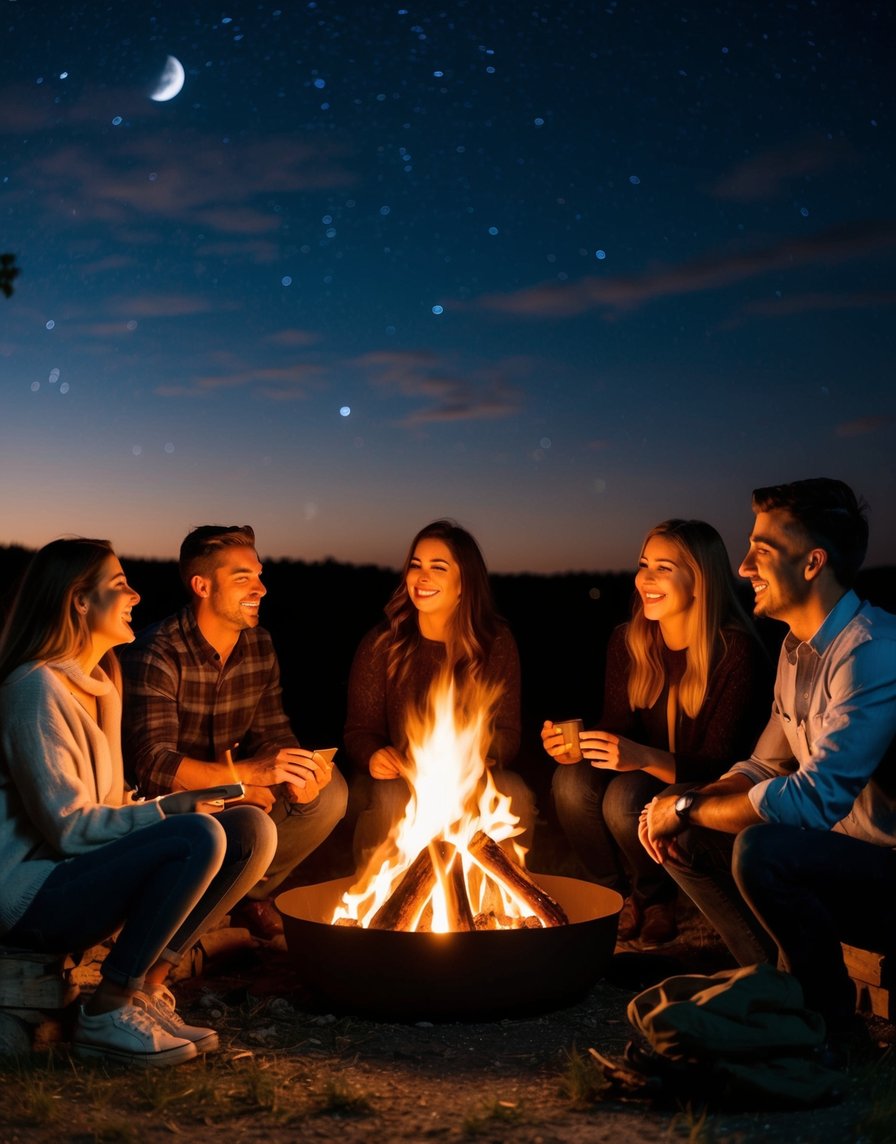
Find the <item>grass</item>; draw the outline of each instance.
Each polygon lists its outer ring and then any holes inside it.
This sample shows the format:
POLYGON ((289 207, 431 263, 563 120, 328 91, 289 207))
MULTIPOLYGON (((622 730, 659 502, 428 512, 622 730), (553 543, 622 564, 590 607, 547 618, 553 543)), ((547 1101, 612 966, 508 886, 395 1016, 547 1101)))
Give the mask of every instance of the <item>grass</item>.
POLYGON ((462 1132, 468 1136, 475 1136, 493 1132, 496 1126, 510 1126, 517 1125, 523 1120, 523 1108, 518 1103, 504 1100, 495 1100, 466 1115, 462 1123, 462 1132))
POLYGON ((891 1049, 881 1059, 853 1071, 850 1078, 853 1089, 866 1094, 867 1108, 856 1122, 856 1139, 865 1144, 890 1144, 894 1137, 894 1125, 896 1121, 896 1056, 891 1049))
POLYGON ((696 1108, 689 1104, 679 1113, 674 1117, 670 1126, 671 1130, 684 1130, 688 1144, 712 1144, 716 1139, 715 1123, 710 1116, 707 1107, 696 1108))
POLYGON ((563 1096, 576 1108, 580 1109, 590 1107, 602 1100, 607 1093, 608 1083, 592 1058, 581 1054, 575 1046, 567 1053, 565 1067, 560 1078, 560 1090, 563 1096))
POLYGON ((357 1117, 369 1115, 373 1110, 368 1098, 338 1078, 329 1077, 316 1099, 316 1113, 323 1115, 357 1117))

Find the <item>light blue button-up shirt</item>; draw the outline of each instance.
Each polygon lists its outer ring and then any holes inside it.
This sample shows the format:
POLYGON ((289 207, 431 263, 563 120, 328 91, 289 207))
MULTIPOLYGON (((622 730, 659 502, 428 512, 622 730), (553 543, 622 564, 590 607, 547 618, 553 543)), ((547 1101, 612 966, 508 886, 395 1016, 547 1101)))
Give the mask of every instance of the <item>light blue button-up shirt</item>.
POLYGON ((771 718, 750 759, 736 764, 729 773, 744 773, 755 782, 748 795, 758 814, 766 821, 824 830, 834 829, 879 845, 896 846, 896 616, 867 604, 850 591, 841 598, 810 641, 800 641, 790 633, 783 642, 778 665, 771 718))

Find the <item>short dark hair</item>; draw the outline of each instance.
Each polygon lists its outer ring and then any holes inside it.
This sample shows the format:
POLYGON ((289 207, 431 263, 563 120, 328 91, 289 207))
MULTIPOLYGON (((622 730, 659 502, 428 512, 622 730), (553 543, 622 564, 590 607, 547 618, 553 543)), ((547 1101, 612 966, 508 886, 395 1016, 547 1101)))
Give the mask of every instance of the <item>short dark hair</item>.
POLYGON ((203 525, 191 530, 181 545, 179 560, 179 573, 184 586, 190 591, 190 583, 194 575, 210 576, 217 564, 217 555, 222 549, 230 547, 249 547, 255 550, 256 544, 254 530, 250 525, 233 525, 229 526, 203 525))
POLYGON ((754 512, 764 512, 776 509, 786 510, 802 528, 815 546, 822 548, 827 552, 829 565, 839 584, 850 588, 866 555, 869 531, 866 513, 869 505, 841 480, 821 477, 755 489, 752 495, 754 512))

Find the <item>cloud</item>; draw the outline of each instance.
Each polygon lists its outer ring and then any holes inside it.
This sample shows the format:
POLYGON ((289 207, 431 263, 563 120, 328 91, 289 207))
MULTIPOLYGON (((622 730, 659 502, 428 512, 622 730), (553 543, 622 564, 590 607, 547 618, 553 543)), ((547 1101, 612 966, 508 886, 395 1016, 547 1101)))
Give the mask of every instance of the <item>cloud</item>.
POLYGON ((890 430, 896 421, 896 417, 888 415, 869 415, 838 424, 835 429, 836 436, 843 438, 850 438, 864 436, 884 430, 890 430))
MULTIPOLYGON (((114 111, 90 114, 79 104, 49 112, 37 106, 14 117, 20 128, 38 134, 41 126, 47 130, 16 169, 14 184, 19 195, 37 195, 46 216, 59 226, 97 222, 116 227, 133 227, 138 241, 158 241, 154 229, 139 230, 140 223, 165 221, 217 235, 255 237, 277 233, 282 217, 271 197, 347 187, 355 183, 355 175, 345 164, 347 149, 333 140, 303 140, 293 135, 227 141, 197 132, 171 134, 156 115, 142 115, 139 134, 126 124, 111 126, 114 111), (74 136, 79 140, 60 145, 54 139, 74 136)), ((5 120, 5 112, 16 105, 3 102, 5 120)))
POLYGON ((889 221, 870 221, 833 228, 802 238, 787 239, 762 249, 732 253, 723 252, 677 265, 655 267, 639 275, 608 277, 587 277, 574 282, 552 282, 506 294, 486 295, 471 304, 475 307, 516 316, 549 317, 572 317, 594 311, 603 311, 607 318, 632 312, 649 303, 660 299, 720 289, 770 273, 821 265, 834 265, 878 254, 896 242, 896 223, 889 221))
POLYGON ((852 157, 852 150, 842 142, 816 138, 790 146, 765 151, 744 161, 722 176, 710 188, 710 193, 721 199, 744 203, 772 200, 787 192, 787 184, 794 180, 821 173, 848 162, 852 157))
POLYGON ((463 376, 450 360, 434 353, 423 351, 394 352, 378 351, 360 357, 352 363, 366 372, 372 385, 380 391, 409 399, 417 405, 397 423, 406 427, 417 427, 427 424, 452 421, 470 421, 508 417, 520 409, 520 395, 508 380, 508 375, 523 371, 525 359, 509 359, 496 365, 463 372, 463 376))
POLYGON ((281 330, 267 336, 264 340, 272 344, 288 347, 303 347, 313 345, 320 341, 320 333, 303 329, 292 328, 281 330))
POLYGON ((222 303, 196 295, 170 294, 147 294, 118 299, 112 303, 111 310, 128 318, 173 318, 213 312, 220 309, 222 303))
POLYGON ((896 305, 896 291, 879 291, 875 292, 834 293, 830 292, 810 292, 777 298, 757 300, 746 304, 742 309, 745 314, 773 317, 813 312, 829 312, 859 309, 866 310, 881 307, 891 307, 896 305))

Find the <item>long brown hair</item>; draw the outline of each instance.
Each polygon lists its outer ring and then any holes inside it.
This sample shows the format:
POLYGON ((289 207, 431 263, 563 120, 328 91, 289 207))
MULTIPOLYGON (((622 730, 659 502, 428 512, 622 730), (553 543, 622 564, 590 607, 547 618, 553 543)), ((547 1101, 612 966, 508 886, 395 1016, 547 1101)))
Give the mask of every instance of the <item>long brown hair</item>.
MULTIPOLYGON (((690 611, 686 667, 679 688, 679 700, 683 711, 691 718, 696 717, 705 699, 712 666, 725 647, 725 629, 738 629, 754 634, 751 622, 736 596, 730 561, 722 538, 712 526, 703 521, 674 518, 660 523, 649 531, 642 545, 641 554, 652 537, 661 536, 674 544, 692 578, 695 605, 690 611)), ((659 698, 666 680, 662 654, 664 645, 659 623, 645 618, 641 596, 636 592, 633 599, 632 614, 626 633, 626 642, 631 660, 627 694, 632 709, 651 707, 659 698)))
MULTIPOLYGON (((84 538, 62 538, 50 542, 35 554, 25 570, 0 638, 0 683, 18 667, 27 662, 56 662, 77 657, 88 647, 91 637, 87 621, 75 604, 76 595, 91 593, 98 586, 106 559, 114 554, 110 541, 84 538)), ((103 657, 102 667, 117 680, 117 659, 110 653, 103 657)))
POLYGON ((419 543, 427 539, 441 540, 449 549, 459 568, 461 589, 459 600, 450 618, 448 627, 447 658, 459 683, 467 676, 475 680, 481 679, 499 624, 493 601, 487 568, 479 546, 473 536, 453 520, 441 519, 429 524, 419 531, 411 543, 401 571, 401 580, 384 609, 389 627, 378 639, 388 646, 387 677, 394 685, 400 685, 410 671, 414 654, 422 641, 417 613, 405 583, 410 564, 419 543))

